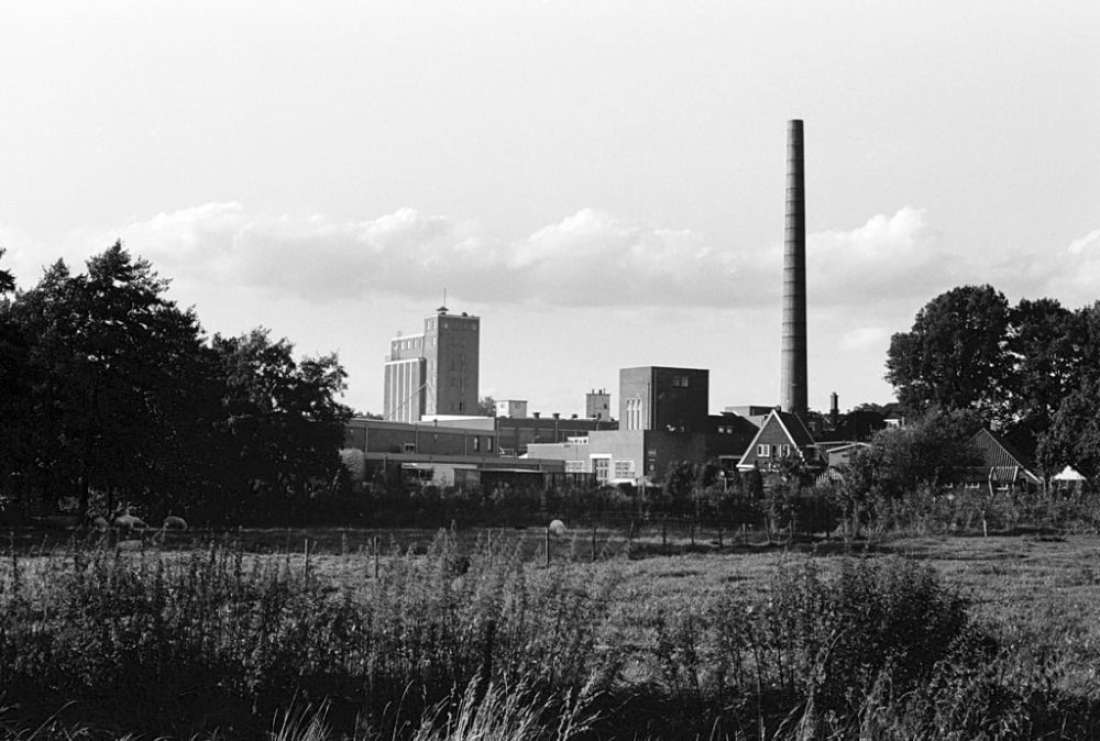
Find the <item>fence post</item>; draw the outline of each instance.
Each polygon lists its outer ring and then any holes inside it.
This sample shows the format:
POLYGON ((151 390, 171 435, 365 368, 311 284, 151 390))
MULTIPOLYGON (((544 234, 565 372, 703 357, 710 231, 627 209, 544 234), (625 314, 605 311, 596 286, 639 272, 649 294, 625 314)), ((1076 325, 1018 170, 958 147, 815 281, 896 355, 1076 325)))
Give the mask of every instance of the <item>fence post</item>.
POLYGON ((545 531, 545 564, 548 569, 551 564, 551 532, 548 524, 545 531))
POLYGON ((667 530, 667 517, 662 519, 662 547, 665 552, 665 555, 669 555, 668 553, 667 530))
POLYGON ((693 518, 690 524, 690 540, 692 549, 694 549, 696 544, 695 536, 696 524, 695 520, 693 518))
POLYGON ((305 579, 308 583, 309 578, 310 562, 310 542, 308 538, 305 538, 304 543, 304 551, 305 567, 304 571, 305 575, 305 579))
POLYGON ((372 546, 374 579, 379 579, 379 547, 378 536, 374 535, 372 539, 372 546))
POLYGON ((592 528, 591 551, 591 561, 594 563, 596 560, 597 552, 596 554, 597 540, 597 529, 594 524, 592 528))

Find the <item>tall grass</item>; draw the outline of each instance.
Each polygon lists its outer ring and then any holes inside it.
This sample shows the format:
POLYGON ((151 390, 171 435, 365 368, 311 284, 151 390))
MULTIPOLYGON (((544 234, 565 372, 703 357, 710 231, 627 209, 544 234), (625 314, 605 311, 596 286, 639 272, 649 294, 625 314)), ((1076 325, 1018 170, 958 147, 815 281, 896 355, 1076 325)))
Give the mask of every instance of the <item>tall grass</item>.
POLYGON ((534 572, 511 551, 487 543, 465 555, 444 532, 426 557, 392 557, 378 580, 364 578, 341 589, 316 572, 280 559, 258 559, 218 546, 184 555, 72 549, 68 554, 36 562, 9 570, 0 623, 0 684, 8 705, 31 722, 69 703, 63 714, 111 731, 184 736, 213 729, 235 736, 260 734, 275 713, 291 701, 329 703, 329 721, 340 729, 396 727, 419 722, 423 713, 472 681, 518 683, 559 691, 586 686, 599 661, 594 649, 616 577, 611 569, 595 580, 567 566, 534 572))
POLYGON ((330 739, 681 738, 973 738, 1090 737, 1100 716, 1087 693, 1071 691, 1058 655, 1020 649, 970 618, 967 603, 926 569, 902 558, 843 560, 836 569, 820 569, 815 559, 783 560, 765 591, 749 593, 737 582, 713 597, 648 611, 642 625, 616 624, 617 567, 562 563, 548 569, 523 561, 518 544, 487 540, 467 548, 442 531, 425 555, 390 553, 376 578, 367 557, 258 557, 219 545, 184 553, 72 548, 45 558, 5 560, 0 584, 0 738, 121 737, 330 739))

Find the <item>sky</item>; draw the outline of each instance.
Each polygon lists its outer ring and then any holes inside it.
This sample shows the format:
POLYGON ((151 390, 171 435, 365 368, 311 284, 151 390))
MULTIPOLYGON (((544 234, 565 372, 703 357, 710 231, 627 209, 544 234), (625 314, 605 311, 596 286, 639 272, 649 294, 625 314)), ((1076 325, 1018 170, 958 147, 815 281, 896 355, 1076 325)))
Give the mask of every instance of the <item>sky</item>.
POLYGON ((1100 2, 1057 2, 693 0, 594 0, 219 2, 0 2, 0 247, 21 288, 30 288, 58 257, 76 268, 118 239, 172 282, 169 297, 196 311, 207 333, 238 334, 262 324, 307 355, 336 352, 349 375, 345 403, 363 412, 382 410, 384 356, 391 336, 418 332, 439 304, 481 316, 480 394, 529 401, 530 411, 583 413, 585 391, 608 387, 618 408, 618 369, 642 364, 710 368, 710 407, 778 403, 786 121, 805 120, 810 406, 824 410, 834 390, 842 408, 893 398, 883 369, 891 333, 909 330, 916 312, 935 295, 958 285, 990 283, 1015 301, 1049 295, 1073 309, 1100 300, 1100 2))

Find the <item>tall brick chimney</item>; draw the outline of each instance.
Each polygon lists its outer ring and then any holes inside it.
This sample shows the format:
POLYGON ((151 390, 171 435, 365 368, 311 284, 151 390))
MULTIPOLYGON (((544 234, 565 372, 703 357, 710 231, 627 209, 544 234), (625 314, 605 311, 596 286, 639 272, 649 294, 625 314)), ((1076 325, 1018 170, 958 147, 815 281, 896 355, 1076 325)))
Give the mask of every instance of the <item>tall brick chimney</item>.
POLYGON ((785 238, 783 273, 781 368, 781 406, 783 411, 794 413, 804 419, 808 408, 805 242, 805 205, 803 120, 789 120, 787 135, 787 168, 785 238))

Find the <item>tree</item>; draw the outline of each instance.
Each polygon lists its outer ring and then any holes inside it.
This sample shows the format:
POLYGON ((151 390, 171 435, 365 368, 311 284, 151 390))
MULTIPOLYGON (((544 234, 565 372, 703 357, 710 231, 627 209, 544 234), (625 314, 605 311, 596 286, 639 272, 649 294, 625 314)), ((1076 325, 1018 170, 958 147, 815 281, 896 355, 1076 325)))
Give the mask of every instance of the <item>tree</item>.
POLYGON ((1037 455, 1040 464, 1047 473, 1054 473, 1066 465, 1071 465, 1088 478, 1100 475, 1100 379, 1082 379, 1079 387, 1066 396, 1053 416, 1051 425, 1040 438, 1037 455))
POLYGON ((330 487, 342 466, 339 455, 350 410, 336 400, 344 390, 346 373, 333 354, 296 362, 293 357, 293 347, 285 338, 272 342, 268 330, 260 328, 236 338, 214 337, 212 345, 220 363, 224 385, 224 424, 230 438, 234 455, 231 481, 226 483, 241 507, 271 506, 307 498, 319 488, 330 487))
MULTIPOLYGON (((934 489, 956 480, 963 470, 980 462, 980 458, 968 442, 983 425, 978 413, 968 410, 956 410, 944 411, 933 409, 907 427, 880 431, 874 437, 869 455, 873 490, 885 496, 896 498, 912 493, 923 485, 934 489)), ((857 458, 862 466, 869 462, 857 458)), ((866 470, 860 470, 860 475, 866 476, 866 470)))
MULTIPOLYGON (((0 269, 0 295, 15 291, 15 281, 13 275, 7 269, 0 269)), ((0 248, 0 257, 1 259, 6 252, 4 248, 0 248)))
MULTIPOLYGON (((14 277, 6 270, 0 270, 0 418, 3 422, 0 426, 0 511, 5 510, 5 501, 16 499, 23 491, 23 470, 33 450, 29 435, 30 410, 29 405, 30 388, 26 365, 28 357, 28 342, 13 314, 11 301, 4 295, 15 291, 14 277)), ((5 254, 0 248, 0 259, 5 254)))
POLYGON ((1011 372, 1007 375, 1003 390, 1006 415, 1002 422, 1011 441, 1023 450, 1033 451, 1039 438, 1049 427, 1053 417, 1062 401, 1074 388, 1078 382, 1080 363, 1080 339, 1082 324, 1080 317, 1061 306, 1056 300, 1044 298, 1036 300, 1023 299, 1010 310, 1007 334, 1006 350, 1011 363, 1011 372))
POLYGON ((481 416, 492 417, 496 417, 497 416, 495 399, 491 396, 485 396, 479 400, 477 414, 481 416))
POLYGON ((944 409, 975 408, 989 414, 997 412, 1002 396, 1002 391, 1010 365, 1005 346, 1006 331, 1008 324, 1008 305, 1004 296, 989 285, 959 287, 935 297, 919 311, 910 332, 893 334, 888 354, 886 379, 895 386, 900 403, 915 411, 924 411, 934 406, 944 409))
POLYGON ((113 499, 153 501, 170 488, 188 488, 192 448, 185 444, 188 429, 203 424, 203 406, 196 399, 203 386, 196 371, 202 364, 201 330, 192 311, 182 311, 164 296, 167 286, 146 261, 133 258, 118 243, 88 261, 86 274, 72 275, 61 260, 48 269, 36 287, 17 298, 12 310, 26 337, 34 338, 28 350, 27 372, 31 385, 30 401, 35 423, 30 433, 37 453, 27 475, 47 498, 67 491, 78 496, 86 511, 92 490, 106 493, 109 507, 113 499))

